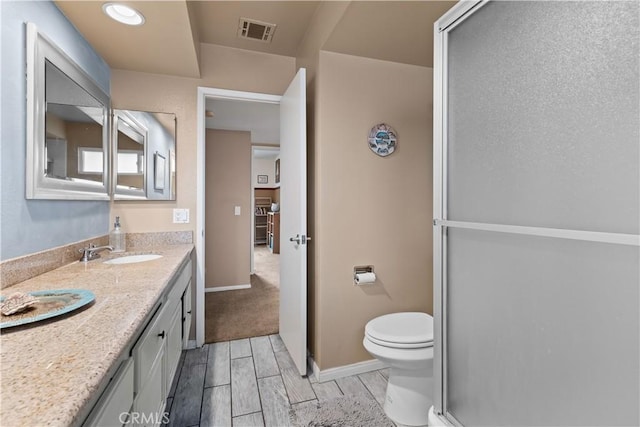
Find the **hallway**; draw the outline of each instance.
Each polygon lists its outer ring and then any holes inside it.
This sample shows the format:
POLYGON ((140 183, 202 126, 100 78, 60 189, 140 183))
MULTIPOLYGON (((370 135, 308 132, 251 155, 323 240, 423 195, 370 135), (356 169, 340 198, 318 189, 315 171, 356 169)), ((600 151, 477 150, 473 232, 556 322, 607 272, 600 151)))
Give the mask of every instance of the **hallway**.
POLYGON ((205 293, 205 343, 211 343, 274 334, 278 333, 279 305, 279 255, 271 253, 266 246, 255 246, 254 266, 255 274, 251 275, 251 288, 239 290, 205 293))

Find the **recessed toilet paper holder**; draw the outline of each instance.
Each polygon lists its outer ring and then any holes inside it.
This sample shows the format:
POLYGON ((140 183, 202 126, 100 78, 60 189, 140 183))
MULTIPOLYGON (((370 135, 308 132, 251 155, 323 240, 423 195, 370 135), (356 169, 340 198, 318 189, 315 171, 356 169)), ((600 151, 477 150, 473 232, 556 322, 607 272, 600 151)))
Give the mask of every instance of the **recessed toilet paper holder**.
POLYGON ((363 266, 354 266, 354 272, 353 274, 354 284, 358 284, 356 278, 358 274, 369 273, 374 273, 374 266, 372 265, 367 265, 363 266))

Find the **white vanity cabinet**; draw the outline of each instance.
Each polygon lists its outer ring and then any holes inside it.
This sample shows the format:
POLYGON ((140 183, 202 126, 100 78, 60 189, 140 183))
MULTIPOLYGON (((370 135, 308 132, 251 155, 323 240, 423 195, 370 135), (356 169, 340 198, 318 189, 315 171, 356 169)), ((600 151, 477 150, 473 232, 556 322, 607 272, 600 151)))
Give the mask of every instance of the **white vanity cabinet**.
POLYGON ((181 304, 177 304, 173 311, 169 325, 169 331, 167 341, 166 360, 165 390, 168 394, 179 363, 180 356, 182 351, 182 327, 181 319, 182 309, 181 304))
POLYGON ((125 421, 127 426, 157 426, 168 420, 164 413, 166 399, 178 366, 183 345, 188 337, 182 335, 190 331, 184 327, 185 294, 188 298, 190 311, 192 261, 188 260, 174 277, 160 299, 153 314, 132 344, 125 352, 126 358, 112 379, 85 422, 84 426, 122 426, 125 421))
POLYGON ((172 289, 169 291, 164 309, 167 316, 167 327, 168 335, 166 339, 166 346, 165 350, 166 354, 164 381, 164 385, 166 390, 165 397, 169 390, 178 365, 181 352, 184 347, 183 326, 182 320, 183 314, 183 297, 186 292, 190 293, 191 283, 191 262, 188 262, 179 274, 172 289))
POLYGON ((120 366, 101 398, 84 425, 93 427, 122 425, 128 418, 132 406, 134 394, 134 364, 132 358, 127 358, 120 366))
POLYGON ((184 349, 187 347, 189 338, 190 330, 192 322, 192 294, 191 285, 188 285, 183 294, 182 299, 182 331, 183 341, 182 345, 184 349))
POLYGON ((144 425, 155 425, 156 423, 150 420, 161 418, 164 408, 164 398, 166 394, 164 376, 164 369, 166 350, 166 344, 169 328, 169 319, 164 304, 159 307, 150 324, 145 330, 138 341, 133 347, 132 354, 135 366, 135 380, 134 384, 135 398, 132 413, 132 426, 139 423, 136 418, 145 416, 144 425))
POLYGON ((166 291, 163 303, 139 340, 134 346, 132 353, 135 363, 135 397, 132 414, 132 425, 136 425, 136 417, 145 425, 158 425, 163 422, 166 399, 179 362, 180 355, 183 347, 182 326, 182 297, 191 282, 191 262, 189 261, 182 268, 166 291))

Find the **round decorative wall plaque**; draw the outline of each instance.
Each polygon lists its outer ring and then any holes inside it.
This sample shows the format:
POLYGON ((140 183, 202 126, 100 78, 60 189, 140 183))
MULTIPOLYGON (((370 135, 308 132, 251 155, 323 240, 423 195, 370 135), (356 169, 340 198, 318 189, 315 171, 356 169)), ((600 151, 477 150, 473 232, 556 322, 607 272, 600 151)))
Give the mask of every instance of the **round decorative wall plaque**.
POLYGON ((376 154, 382 157, 385 157, 391 154, 395 151, 397 144, 397 138, 395 130, 390 126, 384 123, 382 123, 374 126, 369 133, 368 142, 370 149, 376 154))

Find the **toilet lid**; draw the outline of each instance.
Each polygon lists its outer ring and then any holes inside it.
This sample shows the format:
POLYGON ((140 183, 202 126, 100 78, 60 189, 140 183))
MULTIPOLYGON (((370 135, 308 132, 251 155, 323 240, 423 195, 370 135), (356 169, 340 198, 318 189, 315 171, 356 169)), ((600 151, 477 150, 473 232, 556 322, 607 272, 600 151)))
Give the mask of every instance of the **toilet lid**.
POLYGON ((405 312, 401 313, 394 313, 378 317, 368 322, 365 328, 365 333, 370 340, 376 343, 393 347, 405 347, 410 348, 428 346, 433 342, 433 319, 429 314, 418 312, 405 312))

